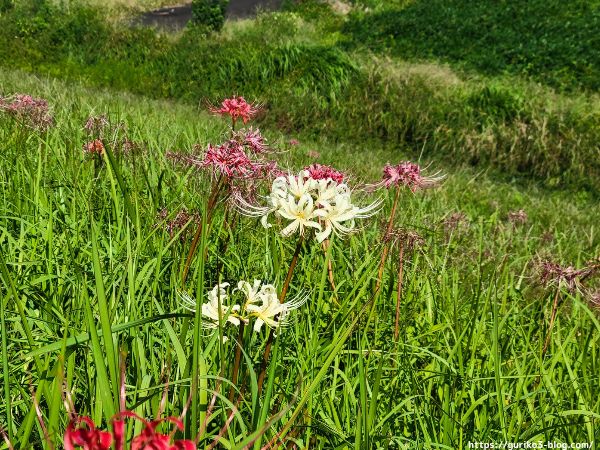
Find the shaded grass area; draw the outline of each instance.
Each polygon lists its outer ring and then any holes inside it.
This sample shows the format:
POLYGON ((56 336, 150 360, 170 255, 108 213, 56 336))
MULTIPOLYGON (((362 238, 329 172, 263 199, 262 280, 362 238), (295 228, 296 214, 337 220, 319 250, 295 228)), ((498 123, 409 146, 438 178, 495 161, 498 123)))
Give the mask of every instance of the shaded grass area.
MULTIPOLYGON (((326 259, 319 245, 305 248, 292 285, 292 293, 308 292, 309 298, 291 327, 279 332, 265 392, 260 398, 252 381, 259 368, 266 335, 247 332, 243 338, 246 351, 241 378, 248 388, 222 441, 231 448, 242 448, 243 439, 273 416, 262 443, 275 437, 302 405, 292 425, 293 437, 300 446, 310 442, 311 448, 464 448, 467 441, 531 441, 594 442, 600 437, 594 419, 598 410, 600 322, 582 292, 564 293, 547 356, 540 356, 554 290, 539 285, 532 261, 543 256, 579 266, 599 253, 600 243, 596 228, 600 213, 593 199, 502 183, 468 169, 450 171, 441 187, 421 194, 403 193, 397 223, 423 235, 424 247, 406 257, 400 340, 392 339, 398 253, 393 253, 371 316, 363 313, 372 292, 381 247, 380 224, 392 205, 384 192, 385 210, 348 240, 333 239, 334 271, 338 285, 335 295, 326 281, 326 259), (524 207, 530 219, 522 226, 508 223, 507 212, 524 207), (463 212, 467 221, 457 228, 446 228, 443 223, 453 212, 463 212), (354 327, 348 317, 361 319, 354 327)), ((167 379, 169 385, 165 415, 178 415, 186 402, 191 373, 200 373, 205 402, 212 397, 221 373, 228 388, 236 335, 220 346, 216 334, 204 336, 200 362, 193 363, 191 324, 176 296, 189 239, 170 238, 157 214, 159 209, 201 211, 209 176, 176 169, 164 156, 166 150, 219 141, 227 134, 227 124, 188 105, 98 90, 1 70, 2 90, 28 92, 49 99, 57 126, 42 136, 21 128, 5 116, 0 116, 0 138, 5 144, 0 159, 0 248, 8 270, 1 275, 0 296, 10 338, 1 357, 9 369, 8 397, 12 400, 13 439, 19 448, 48 448, 36 423, 29 385, 34 389, 51 436, 60 436, 69 420, 60 397, 65 387, 72 393, 78 411, 104 423, 119 406, 109 368, 118 360, 104 338, 66 347, 66 339, 94 330, 108 320, 118 329, 111 334, 114 349, 126 351, 127 407, 148 418, 157 415, 167 379), (128 136, 140 145, 141 152, 117 159, 114 167, 84 156, 80 147, 87 140, 82 129, 88 115, 106 113, 113 122, 124 121, 128 136)), ((223 263, 222 281, 259 278, 281 284, 295 244, 263 229, 254 220, 240 218, 230 245, 224 253, 219 243, 225 228, 223 214, 219 214, 208 240, 206 267, 194 261, 189 291, 200 295, 218 281, 216 266, 223 263)), ((279 163, 295 169, 316 160, 351 172, 351 184, 377 180, 382 163, 407 155, 379 148, 357 153, 354 145, 303 141, 298 146, 286 147, 288 137, 272 130, 267 136, 273 145, 289 151, 279 154, 279 163)), ((227 418, 231 406, 220 396, 200 444, 210 444, 227 418)), ((188 436, 196 432, 189 413, 186 419, 188 436)), ((8 402, 0 402, 3 419, 8 402)))
POLYGON ((536 0, 530 1, 444 0, 424 1, 416 0, 386 7, 386 3, 375 1, 375 13, 356 13, 343 28, 350 38, 350 46, 365 46, 376 51, 386 51, 406 59, 438 59, 456 64, 460 67, 494 75, 504 74, 523 75, 548 85, 567 90, 582 88, 594 91, 600 90, 600 3, 596 1, 553 1, 536 0))
POLYGON ((600 109, 596 96, 556 94, 546 88, 513 78, 462 78, 449 68, 434 64, 407 64, 345 51, 338 46, 343 19, 330 13, 324 5, 299 8, 294 12, 261 15, 257 20, 230 23, 219 36, 194 27, 176 35, 157 34, 152 30, 131 28, 108 23, 98 9, 74 6, 66 13, 42 2, 42 7, 20 7, 1 17, 0 40, 4 64, 26 70, 155 97, 179 98, 192 103, 214 102, 235 92, 264 104, 266 114, 259 119, 264 126, 338 142, 355 142, 367 148, 382 147, 483 167, 492 167, 511 176, 541 178, 548 186, 582 188, 597 193, 600 185, 600 127, 600 109))

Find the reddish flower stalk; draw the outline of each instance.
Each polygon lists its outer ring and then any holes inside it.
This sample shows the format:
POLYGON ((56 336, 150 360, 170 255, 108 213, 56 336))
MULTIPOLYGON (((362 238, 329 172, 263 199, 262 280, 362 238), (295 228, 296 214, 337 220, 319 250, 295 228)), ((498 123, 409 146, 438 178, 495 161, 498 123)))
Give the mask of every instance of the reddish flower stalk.
MULTIPOLYGON (((303 243, 303 237, 300 236, 297 243, 296 248, 289 267, 279 298, 280 303, 284 303, 291 281, 294 270, 297 264, 303 243)), ((273 333, 271 329, 269 329, 267 342, 264 350, 262 367, 258 379, 258 394, 260 397, 266 374, 267 365, 269 358, 273 340, 273 333)))
MULTIPOLYGON (((389 250, 389 242, 385 241, 380 262, 379 267, 375 291, 378 292, 381 286, 385 264, 389 250)), ((392 230, 395 215, 399 198, 400 190, 401 189, 397 188, 395 194, 391 212, 388 221, 384 237, 385 236, 389 235, 392 230)))
POLYGON ((423 238, 417 233, 399 228, 388 233, 384 238, 385 241, 392 244, 397 242, 399 245, 399 256, 397 288, 397 297, 395 315, 394 339, 397 343, 399 336, 399 323, 401 300, 402 296, 403 278, 404 254, 405 250, 414 250, 417 246, 425 244, 423 238))
POLYGON ((590 263, 587 266, 577 270, 573 266, 563 267, 556 263, 546 260, 539 262, 540 270, 540 279, 544 285, 556 285, 556 292, 554 297, 550 321, 541 356, 545 355, 550 343, 551 335, 556 318, 561 290, 562 285, 570 292, 575 292, 584 280, 596 273, 600 267, 600 262, 590 263))

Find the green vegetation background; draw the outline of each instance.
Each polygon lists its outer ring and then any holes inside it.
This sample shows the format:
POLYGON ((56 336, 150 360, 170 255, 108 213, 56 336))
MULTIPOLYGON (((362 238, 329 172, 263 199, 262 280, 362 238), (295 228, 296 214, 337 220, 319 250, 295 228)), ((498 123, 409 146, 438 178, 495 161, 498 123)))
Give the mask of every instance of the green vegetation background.
POLYGON ((235 92, 263 102, 267 112, 260 122, 281 130, 339 142, 361 142, 463 164, 490 167, 508 176, 535 177, 549 186, 583 188, 597 193, 600 186, 600 108, 596 90, 600 79, 599 10, 598 2, 560 2, 462 1, 358 2, 348 16, 334 12, 328 5, 314 1, 286 2, 285 12, 261 15, 257 20, 229 23, 221 33, 212 33, 201 27, 191 27, 180 33, 171 34, 130 26, 129 20, 77 2, 57 3, 28 0, 6 10, 0 18, 0 60, 6 66, 155 97, 176 98, 193 103, 214 101, 235 92))

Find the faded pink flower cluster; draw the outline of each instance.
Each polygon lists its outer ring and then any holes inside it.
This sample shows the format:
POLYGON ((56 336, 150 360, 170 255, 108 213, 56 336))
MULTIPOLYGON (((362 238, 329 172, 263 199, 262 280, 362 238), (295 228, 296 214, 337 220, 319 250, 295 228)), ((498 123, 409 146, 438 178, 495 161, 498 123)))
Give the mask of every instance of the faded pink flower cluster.
MULTIPOLYGON (((185 209, 179 210, 174 218, 167 221, 169 214, 168 209, 164 208, 158 212, 157 216, 159 220, 164 221, 165 230, 168 232, 171 239, 183 228, 190 222, 197 224, 199 224, 201 219, 199 215, 190 213, 185 209)), ((185 240, 187 233, 184 232, 180 237, 181 241, 185 240)))
POLYGON ((220 107, 211 107, 210 111, 215 114, 222 115, 229 115, 231 118, 234 125, 240 117, 245 125, 260 109, 256 104, 248 103, 243 97, 239 96, 223 100, 220 107))
POLYGON ((330 179, 338 183, 343 183, 345 178, 346 178, 345 174, 330 166, 329 166, 316 163, 311 165, 304 168, 307 173, 308 177, 314 180, 323 180, 330 179))
POLYGON ((512 224, 516 226, 517 225, 521 225, 525 224, 528 220, 528 216, 525 210, 521 209, 517 211, 510 211, 507 216, 508 221, 512 224))
POLYGON ((49 112, 48 104, 46 100, 38 98, 33 98, 32 96, 24 94, 15 94, 11 100, 0 97, 0 109, 23 123, 27 126, 41 131, 45 131, 53 125, 54 121, 53 117, 49 112))
POLYGON ((424 176, 421 167, 417 164, 408 161, 404 161, 396 165, 390 165, 389 163, 384 166, 382 180, 378 183, 369 186, 370 189, 398 187, 404 186, 409 188, 413 193, 417 190, 435 186, 443 177, 437 173, 432 176, 424 176))
POLYGON ((570 292, 574 292, 580 283, 595 273, 600 268, 600 264, 589 264, 587 266, 580 269, 576 269, 572 266, 563 267, 557 263, 547 260, 543 260, 539 262, 540 272, 540 278, 543 284, 548 285, 554 284, 559 285, 564 284, 570 292))

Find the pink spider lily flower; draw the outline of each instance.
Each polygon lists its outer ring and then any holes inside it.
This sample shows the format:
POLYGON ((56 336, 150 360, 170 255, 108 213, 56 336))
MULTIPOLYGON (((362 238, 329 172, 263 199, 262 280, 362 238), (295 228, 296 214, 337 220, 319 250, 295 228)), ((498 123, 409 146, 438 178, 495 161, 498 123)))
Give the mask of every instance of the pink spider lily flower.
POLYGON ((199 169, 210 169, 216 177, 223 176, 229 179, 260 179, 269 177, 270 175, 279 173, 277 165, 274 161, 269 161, 259 158, 252 158, 246 153, 243 145, 234 138, 218 146, 209 145, 202 156, 180 154, 176 152, 167 152, 167 158, 179 163, 199 169))
POLYGON ((240 117, 245 125, 259 110, 256 104, 248 103, 243 97, 239 96, 223 100, 220 107, 211 107, 210 111, 215 114, 222 115, 230 115, 232 122, 234 125, 240 117))
POLYGON ((331 179, 337 183, 343 183, 346 175, 330 166, 329 166, 316 163, 311 165, 304 168, 307 173, 308 177, 309 177, 315 180, 331 179))
POLYGON ((394 165, 386 164, 383 170, 383 176, 381 182, 368 186, 373 189, 384 187, 388 189, 395 186, 406 186, 413 192, 419 189, 429 188, 435 185, 444 178, 438 172, 430 176, 424 176, 421 167, 417 164, 407 161, 394 165))
POLYGON ((230 140, 229 142, 216 147, 209 145, 200 164, 203 168, 210 168, 215 172, 228 177, 245 177, 254 172, 255 168, 253 163, 243 149, 242 145, 234 145, 230 140))
POLYGON ((65 450, 73 450, 77 447, 81 447, 85 450, 109 450, 113 441, 113 437, 111 433, 97 429, 93 421, 88 417, 78 417, 70 422, 65 432, 63 442, 65 450))

